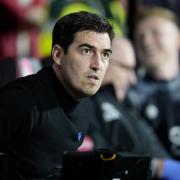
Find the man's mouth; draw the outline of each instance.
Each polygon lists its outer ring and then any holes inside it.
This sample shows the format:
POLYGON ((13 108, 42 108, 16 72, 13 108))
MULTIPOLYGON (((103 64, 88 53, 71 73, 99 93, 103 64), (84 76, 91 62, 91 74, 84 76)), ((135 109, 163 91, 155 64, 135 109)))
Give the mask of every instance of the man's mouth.
POLYGON ((99 76, 97 75, 89 75, 87 76, 90 80, 91 79, 99 80, 99 76))

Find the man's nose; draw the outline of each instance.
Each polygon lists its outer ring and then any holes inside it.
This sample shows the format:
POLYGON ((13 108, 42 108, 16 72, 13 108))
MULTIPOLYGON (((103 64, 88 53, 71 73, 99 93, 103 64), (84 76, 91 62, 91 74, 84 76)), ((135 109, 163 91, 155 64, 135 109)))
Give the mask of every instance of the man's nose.
POLYGON ((91 62, 91 69, 96 70, 97 70, 101 69, 102 63, 102 59, 101 54, 96 54, 92 57, 91 62))

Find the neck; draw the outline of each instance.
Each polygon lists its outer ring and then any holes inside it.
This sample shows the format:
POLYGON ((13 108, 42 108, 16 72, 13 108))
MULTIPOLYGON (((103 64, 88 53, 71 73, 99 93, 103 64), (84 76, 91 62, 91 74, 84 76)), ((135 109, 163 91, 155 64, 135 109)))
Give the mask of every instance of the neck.
POLYGON ((62 85, 64 88, 74 100, 78 102, 82 100, 84 97, 79 97, 81 96, 78 97, 77 93, 75 93, 69 88, 68 88, 66 83, 63 82, 65 82, 62 77, 61 72, 58 66, 54 63, 53 66, 52 66, 55 73, 59 81, 62 85))

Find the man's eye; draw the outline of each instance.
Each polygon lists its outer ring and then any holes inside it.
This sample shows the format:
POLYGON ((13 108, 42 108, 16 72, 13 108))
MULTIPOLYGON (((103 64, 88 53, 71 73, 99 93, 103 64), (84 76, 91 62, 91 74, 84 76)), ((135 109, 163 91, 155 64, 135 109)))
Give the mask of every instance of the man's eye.
POLYGON ((83 49, 81 50, 82 54, 87 55, 85 54, 90 54, 91 52, 91 50, 86 48, 87 49, 83 49))
POLYGON ((104 52, 103 54, 103 58, 109 59, 109 58, 111 54, 110 52, 104 52))

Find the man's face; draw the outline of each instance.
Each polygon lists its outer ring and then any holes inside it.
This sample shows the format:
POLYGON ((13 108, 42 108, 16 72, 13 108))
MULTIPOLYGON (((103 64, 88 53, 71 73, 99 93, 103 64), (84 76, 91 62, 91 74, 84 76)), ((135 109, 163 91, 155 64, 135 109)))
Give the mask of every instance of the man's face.
POLYGON ((109 59, 111 54, 111 42, 108 33, 98 33, 91 31, 83 31, 75 34, 74 42, 70 45, 66 54, 62 53, 60 60, 59 73, 61 81, 68 92, 76 99, 81 99, 81 98, 95 94, 100 87, 107 68, 109 63, 109 59))
POLYGON ((164 63, 168 63, 168 61, 170 61, 178 54, 179 50, 179 33, 178 29, 174 23, 167 20, 161 17, 156 16, 152 16, 144 19, 137 25, 135 36, 137 52, 137 54, 141 63, 147 67, 151 68, 155 68, 164 64, 164 63))

